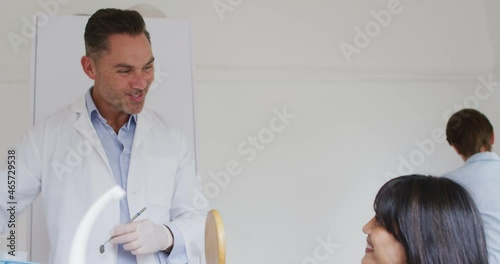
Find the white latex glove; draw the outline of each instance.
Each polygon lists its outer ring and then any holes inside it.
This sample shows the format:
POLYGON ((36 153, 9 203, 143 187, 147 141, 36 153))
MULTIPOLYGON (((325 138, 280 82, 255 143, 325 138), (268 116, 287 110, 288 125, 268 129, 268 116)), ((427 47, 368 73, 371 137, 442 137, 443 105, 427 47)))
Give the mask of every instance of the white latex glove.
POLYGON ((171 232, 166 226, 154 224, 153 222, 148 219, 143 219, 145 220, 136 221, 126 224, 117 225, 110 233, 113 238, 110 242, 115 245, 118 244, 124 244, 123 247, 125 250, 130 251, 134 255, 155 253, 161 250, 164 250, 173 245, 173 238, 171 232))

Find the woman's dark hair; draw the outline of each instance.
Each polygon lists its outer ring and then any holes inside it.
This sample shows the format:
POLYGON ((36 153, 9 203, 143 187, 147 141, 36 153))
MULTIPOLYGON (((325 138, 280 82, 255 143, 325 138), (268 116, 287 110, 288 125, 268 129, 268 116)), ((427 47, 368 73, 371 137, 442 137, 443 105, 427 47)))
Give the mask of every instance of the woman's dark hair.
POLYGON ((84 36, 86 52, 86 55, 97 60, 103 52, 108 51, 109 46, 108 43, 108 37, 113 34, 128 34, 132 36, 136 36, 142 34, 144 34, 150 43, 150 35, 146 28, 145 23, 141 15, 137 11, 131 10, 123 10, 111 8, 107 8, 105 9, 101 9, 95 12, 89 19, 86 26, 84 36))
POLYGON ((395 178, 383 185, 375 198, 374 207, 376 218, 382 226, 396 238, 405 247, 407 264, 488 264, 485 237, 481 219, 478 209, 465 188, 450 179, 438 177, 417 175, 409 175, 395 178))

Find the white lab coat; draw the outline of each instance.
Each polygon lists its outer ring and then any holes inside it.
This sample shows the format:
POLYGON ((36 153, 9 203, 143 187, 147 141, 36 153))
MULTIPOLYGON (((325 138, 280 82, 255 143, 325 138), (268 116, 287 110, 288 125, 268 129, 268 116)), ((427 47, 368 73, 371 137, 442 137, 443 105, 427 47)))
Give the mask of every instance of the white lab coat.
MULTIPOLYGON (((81 97, 78 101, 39 123, 33 127, 17 148, 16 200, 18 212, 27 207, 41 192, 51 247, 51 263, 67 264, 72 240, 80 220, 95 200, 116 184, 104 150, 89 118, 85 103, 85 98, 81 97)), ((195 175, 194 160, 185 137, 180 133, 170 127, 154 112, 144 109, 138 116, 137 125, 132 148, 128 180, 127 196, 131 216, 147 205, 147 209, 137 220, 148 218, 158 224, 171 224, 179 228, 184 236, 189 263, 197 263, 204 252, 204 225, 209 203, 202 202, 199 179, 195 175)), ((99 246, 109 238, 109 232, 119 221, 119 202, 107 206, 96 222, 89 241, 87 253, 87 263, 116 263, 117 248, 107 245, 105 254, 99 254, 99 246)), ((154 254, 138 256, 138 264, 155 263, 154 254)), ((2 233, 7 231, 6 221, 9 215, 4 207, 1 211, 2 233)), ((0 206, 7 207, 5 183, 1 191, 0 206)))

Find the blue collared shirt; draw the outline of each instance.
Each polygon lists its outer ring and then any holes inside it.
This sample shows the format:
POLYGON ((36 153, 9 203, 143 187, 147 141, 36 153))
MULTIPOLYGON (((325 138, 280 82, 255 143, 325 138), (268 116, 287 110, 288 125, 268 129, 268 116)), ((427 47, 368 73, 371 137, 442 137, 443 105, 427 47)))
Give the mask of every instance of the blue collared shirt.
POLYGON ((500 158, 495 152, 483 152, 475 154, 468 158, 464 165, 456 170, 445 174, 444 176, 456 181, 466 188, 469 192, 474 200, 479 210, 482 217, 486 238, 489 261, 490 264, 500 264, 500 158))
MULTIPOLYGON (((122 189, 127 190, 127 183, 129 168, 131 151, 137 122, 137 115, 131 115, 129 119, 120 129, 117 134, 114 130, 101 115, 96 107, 91 95, 92 88, 86 93, 86 106, 92 123, 104 149, 114 176, 116 183, 120 185, 122 189)), ((158 263, 187 263, 187 258, 184 239, 180 230, 174 226, 168 225, 175 239, 175 244, 169 256, 164 252, 160 252, 156 254, 158 263), (167 256, 170 261, 167 262, 167 256)), ((118 264, 137 264, 136 257, 128 251, 124 250, 121 243, 118 248, 118 264)), ((130 218, 130 214, 126 197, 120 200, 120 223, 127 223, 130 218)))

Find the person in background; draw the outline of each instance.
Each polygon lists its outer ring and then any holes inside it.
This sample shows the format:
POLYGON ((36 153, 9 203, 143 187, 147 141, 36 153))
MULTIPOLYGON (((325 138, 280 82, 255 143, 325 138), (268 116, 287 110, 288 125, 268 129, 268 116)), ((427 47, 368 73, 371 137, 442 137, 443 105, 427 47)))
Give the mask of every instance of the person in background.
MULTIPOLYGON (((67 264, 72 240, 81 219, 92 204, 103 194, 114 186, 119 184, 126 192, 126 197, 117 203, 108 206, 96 222, 89 239, 87 254, 88 263, 148 264, 153 263, 198 263, 204 253, 204 226, 209 203, 202 205, 194 203, 201 185, 195 173, 194 158, 185 135, 172 127, 156 113, 144 108, 145 100, 154 78, 154 62, 149 33, 146 29, 144 20, 138 12, 108 8, 99 10, 89 18, 84 34, 86 54, 80 60, 84 72, 93 82, 93 86, 78 100, 35 125, 16 148, 17 176, 16 195, 17 211, 21 212, 40 194, 42 198, 51 248, 51 263, 67 264), (144 207, 148 207, 135 221, 128 223, 130 218, 144 207), (111 237, 111 242, 101 254, 100 246, 111 237), (82 153, 76 159, 74 153, 82 153)), ((8 191, 3 183, 0 192, 0 231, 6 232, 9 215, 7 204, 8 191)))
POLYGON ((377 193, 374 203, 375 216, 363 227, 363 232, 368 235, 365 255, 362 260, 362 264, 436 264, 440 263, 445 264, 488 264, 486 244, 481 218, 475 204, 464 187, 447 178, 417 175, 409 175, 395 178, 385 183, 377 193))
POLYGON ((463 185, 471 194, 481 214, 485 231, 490 264, 500 264, 500 158, 496 153, 492 152, 492 146, 494 143, 494 134, 493 127, 488 119, 484 114, 474 109, 462 109, 451 116, 448 121, 446 129, 447 140, 461 158, 466 163, 461 167, 443 175, 463 185))

